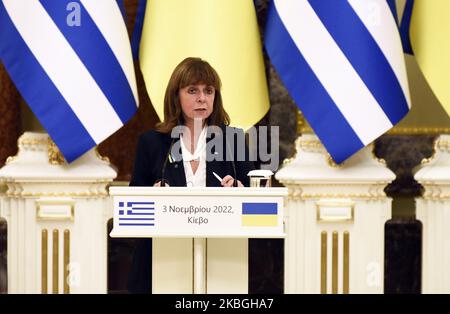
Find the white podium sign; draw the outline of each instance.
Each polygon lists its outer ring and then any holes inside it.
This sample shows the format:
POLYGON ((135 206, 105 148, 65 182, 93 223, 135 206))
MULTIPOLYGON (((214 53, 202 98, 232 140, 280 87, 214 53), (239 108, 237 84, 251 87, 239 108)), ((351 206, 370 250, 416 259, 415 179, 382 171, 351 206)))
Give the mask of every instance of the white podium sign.
POLYGON ((273 238, 284 237, 283 222, 284 199, 287 195, 287 188, 224 188, 208 187, 204 188, 170 187, 110 187, 110 194, 113 198, 114 216, 114 222, 111 237, 214 237, 273 238))

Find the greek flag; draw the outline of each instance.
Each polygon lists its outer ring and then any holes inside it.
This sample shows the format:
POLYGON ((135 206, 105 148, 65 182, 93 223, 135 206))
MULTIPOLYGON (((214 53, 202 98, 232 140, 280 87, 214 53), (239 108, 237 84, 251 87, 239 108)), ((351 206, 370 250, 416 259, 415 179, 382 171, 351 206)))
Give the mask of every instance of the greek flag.
POLYGON ((399 28, 404 52, 409 54, 413 54, 410 39, 409 32, 414 2, 414 0, 404 0, 400 1, 394 0, 387 0, 388 4, 389 5, 396 20, 399 28))
POLYGON ((155 226, 155 202, 119 202, 119 226, 155 226))
POLYGON ((386 0, 273 0, 269 8, 265 38, 265 46, 272 63, 290 94, 334 160, 340 163, 390 129, 406 115, 410 108, 409 91, 403 54, 398 28, 386 0))
POLYGON ((135 113, 138 105, 137 90, 130 44, 122 13, 116 1, 80 0, 76 1, 60 0, 0 0, 0 57, 15 84, 28 104, 59 148, 69 163, 105 139, 125 124, 135 113))

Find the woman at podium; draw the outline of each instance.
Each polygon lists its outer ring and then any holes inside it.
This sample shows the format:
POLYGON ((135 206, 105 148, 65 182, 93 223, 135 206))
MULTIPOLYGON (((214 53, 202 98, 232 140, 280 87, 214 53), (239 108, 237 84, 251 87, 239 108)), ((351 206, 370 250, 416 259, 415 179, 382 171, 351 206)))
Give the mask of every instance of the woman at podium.
MULTIPOLYGON (((130 186, 171 186, 216 187, 249 186, 249 181, 247 173, 255 168, 249 156, 243 130, 235 128, 229 126, 230 120, 223 106, 221 94, 221 80, 214 68, 207 62, 199 58, 186 58, 174 69, 165 92, 164 105, 164 121, 158 124, 155 130, 151 130, 141 135, 138 142, 133 173, 130 186)), ((133 293, 149 293, 151 289, 151 239, 146 239, 138 240, 129 281, 129 291, 133 293)))

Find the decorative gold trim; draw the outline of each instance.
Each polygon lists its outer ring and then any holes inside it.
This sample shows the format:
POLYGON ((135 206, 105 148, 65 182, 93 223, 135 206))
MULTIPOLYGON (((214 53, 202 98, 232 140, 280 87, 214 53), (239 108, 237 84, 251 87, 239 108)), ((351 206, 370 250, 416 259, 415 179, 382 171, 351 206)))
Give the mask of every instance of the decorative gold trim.
POLYGON ((17 153, 16 155, 7 157, 6 162, 5 160, 5 165, 7 165, 11 163, 17 159, 18 155, 17 153))
POLYGON ((96 147, 94 151, 95 151, 96 156, 101 160, 109 164, 111 164, 109 157, 105 156, 102 156, 98 150, 98 147, 96 147))
POLYGON ((70 256, 70 232, 67 228, 64 232, 64 277, 63 275, 64 281, 64 294, 70 294, 69 278, 70 274, 69 272, 70 256))
POLYGON ((18 140, 18 147, 23 146, 47 146, 48 144, 48 137, 49 139, 48 135, 45 139, 38 139, 34 138, 32 139, 28 138, 24 138, 20 137, 18 140))
MULTIPOLYGON (((77 182, 71 181, 56 181, 52 183, 59 185, 68 184, 72 184, 76 183, 78 185, 90 184, 93 185, 108 184, 112 184, 112 183, 116 184, 117 183, 111 180, 113 179, 109 179, 105 178, 106 179, 87 179, 80 181, 75 181, 77 182)), ((12 180, 7 180, 9 181, 4 181, 11 184, 24 184, 28 183, 28 182, 12 180)), ((32 183, 44 185, 43 184, 45 183, 46 185, 48 181, 38 181, 32 183)), ((120 181, 124 183, 124 185, 117 185, 120 186, 128 186, 129 182, 127 181, 120 181)))
POLYGON ((48 292, 48 233, 47 229, 43 229, 41 232, 41 293, 43 294, 47 294, 48 292))
POLYGON ((316 218, 318 222, 353 222, 354 220, 354 214, 355 202, 351 201, 345 203, 343 202, 335 202, 320 201, 316 202, 316 218), (350 212, 351 217, 349 218, 335 218, 325 219, 321 218, 320 211, 321 213, 321 206, 326 207, 350 207, 351 214, 350 212))
POLYGON ((386 195, 375 195, 366 193, 354 194, 325 194, 321 193, 313 194, 303 194, 297 195, 294 193, 289 193, 288 198, 288 199, 293 200, 319 199, 324 198, 339 198, 337 199, 346 198, 356 199, 371 200, 382 200, 386 199, 386 195))
POLYGON ((297 158, 298 154, 298 150, 297 148, 301 139, 302 138, 297 138, 295 141, 295 151, 292 157, 284 159, 283 162, 283 166, 286 166, 291 163, 297 158))
POLYGON ((297 135, 300 134, 301 134, 301 129, 304 127, 305 121, 304 117, 301 111, 299 110, 297 110, 297 135))
POLYGON ((425 165, 429 163, 434 159, 435 155, 435 153, 433 153, 433 155, 428 158, 423 158, 421 161, 421 165, 425 165))
POLYGON ((305 118, 303 114, 299 109, 297 112, 297 134, 302 134, 307 133, 311 134, 314 133, 310 126, 307 123, 305 118))
MULTIPOLYGON (((333 168, 341 168, 345 165, 345 161, 339 164, 336 163, 331 156, 326 150, 321 141, 318 139, 304 140, 306 139, 299 138, 298 141, 295 146, 306 151, 317 150, 323 151, 325 153, 325 157, 328 165, 333 168)), ((292 158, 296 158, 298 151, 297 149, 296 155, 292 158)), ((290 162, 290 160, 289 159, 286 163, 286 164, 290 162)), ((285 164, 285 162, 282 163, 285 164)))
POLYGON ((425 200, 440 201, 446 201, 450 200, 450 195, 433 196, 425 196, 425 195, 421 197, 425 200))
POLYGON ((335 231, 332 234, 332 294, 337 294, 338 292, 338 233, 339 232, 335 231))
POLYGON ((434 141, 433 146, 433 150, 432 155, 428 158, 423 158, 421 161, 421 165, 425 165, 429 163, 433 160, 435 159, 437 152, 439 148, 438 147, 438 139, 437 137, 434 141))
POLYGON ((420 182, 423 186, 425 188, 422 197, 422 199, 426 200, 439 201, 445 201, 450 200, 450 194, 444 194, 441 192, 442 188, 448 187, 448 185, 446 185, 428 184, 424 182, 420 182))
POLYGON ((337 164, 328 152, 327 151, 326 156, 328 165, 333 168, 338 168, 336 169, 342 168, 345 163, 345 161, 340 164, 337 164))
POLYGON ((49 136, 48 138, 48 143, 47 141, 48 149, 48 159, 50 164, 53 165, 60 165, 66 162, 62 154, 57 146, 52 140, 49 136))
POLYGON ((393 128, 386 133, 389 135, 433 135, 450 134, 450 128, 442 127, 395 127, 393 128))
POLYGON ((37 212, 36 219, 38 221, 62 221, 67 220, 74 221, 74 215, 75 201, 67 200, 36 200, 36 208, 37 212), (65 205, 70 206, 70 217, 56 217, 46 216, 41 213, 41 206, 43 205, 65 205))
POLYGON ((372 143, 368 146, 371 148, 369 148, 373 159, 378 162, 384 166, 387 166, 386 160, 382 158, 378 158, 375 154, 374 149, 375 147, 373 143, 372 143))
POLYGON ((282 163, 285 167, 287 165, 291 163, 292 163, 293 160, 295 160, 296 156, 294 156, 290 158, 285 158, 282 163))
MULTIPOLYGON (((444 127, 400 127, 396 126, 391 129, 386 133, 389 135, 433 135, 450 134, 450 128, 444 127)), ((307 122, 304 116, 299 109, 297 112, 297 134, 304 134, 306 133, 313 134, 314 132, 307 122)))
POLYGON ((438 138, 437 141, 437 148, 439 149, 446 150, 450 150, 450 141, 442 139, 443 138, 438 138))
POLYGON ((345 231, 343 235, 343 294, 349 294, 349 243, 349 232, 345 231))
POLYGON ((53 229, 53 257, 52 261, 53 265, 53 288, 52 286, 53 294, 58 294, 59 290, 59 257, 59 233, 57 229, 53 229))
MULTIPOLYGON (((59 165, 65 162, 65 160, 55 143, 51 139, 48 135, 45 139, 27 138, 20 137, 17 141, 17 146, 19 149, 24 146, 33 147, 38 146, 42 146, 42 148, 47 147, 48 153, 48 159, 50 164, 55 165, 59 165)), ((18 158, 19 150, 16 155, 7 157, 5 164, 7 165, 11 163, 18 158)))
POLYGON ((104 191, 100 192, 88 192, 66 193, 47 193, 19 192, 13 192, 8 190, 6 193, 6 196, 12 198, 33 197, 75 197, 73 198, 82 197, 105 197, 109 196, 108 192, 104 191))
POLYGON ((421 199, 433 201, 446 201, 450 200, 450 195, 448 192, 450 189, 450 184, 447 182, 438 183, 434 181, 428 180, 423 180, 425 181, 420 180, 419 182, 424 188, 421 198, 417 198, 417 199, 421 199))
POLYGON ((322 231, 321 236, 321 294, 326 294, 327 292, 327 233, 326 231, 322 231))
POLYGON ((300 126, 302 125, 297 124, 297 134, 315 134, 313 129, 308 125, 300 126))
MULTIPOLYGON (((324 184, 320 183, 301 183, 302 187, 309 187, 322 186, 326 185, 328 187, 340 187, 344 186, 351 187, 358 187, 365 186, 369 187, 376 186, 383 188, 385 187, 385 185, 389 184, 391 181, 386 180, 382 181, 377 180, 376 183, 350 183, 346 184, 340 183, 328 183, 324 184)), ((291 180, 284 180, 283 182, 293 183, 295 181, 291 180)))
POLYGON ((387 166, 387 163, 385 159, 376 157, 377 156, 373 155, 375 160, 381 164, 385 166, 387 166))
POLYGON ((306 150, 311 149, 324 149, 324 147, 322 143, 318 140, 301 140, 298 144, 299 147, 306 150))

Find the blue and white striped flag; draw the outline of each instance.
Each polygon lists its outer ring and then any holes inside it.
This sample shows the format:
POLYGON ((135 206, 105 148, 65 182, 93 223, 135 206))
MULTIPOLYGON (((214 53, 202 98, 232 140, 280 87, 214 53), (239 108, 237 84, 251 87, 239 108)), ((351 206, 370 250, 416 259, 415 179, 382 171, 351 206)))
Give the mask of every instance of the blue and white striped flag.
POLYGON ((409 31, 411 21, 413 5, 414 5, 414 0, 387 0, 388 4, 390 7, 398 25, 402 42, 404 52, 409 54, 413 54, 412 48, 410 40, 409 31))
POLYGON ((119 226, 155 226, 155 202, 119 202, 119 226))
POLYGON ((271 61, 289 92, 334 160, 340 163, 390 129, 404 117, 410 109, 409 90, 401 43, 397 26, 386 0, 273 0, 269 9, 265 37, 265 46, 271 61))
POLYGON ((15 84, 28 104, 59 148, 69 163, 105 139, 121 127, 135 114, 138 104, 137 90, 130 44, 121 10, 115 0, 80 0, 76 1, 60 0, 0 0, 0 57, 15 84))

